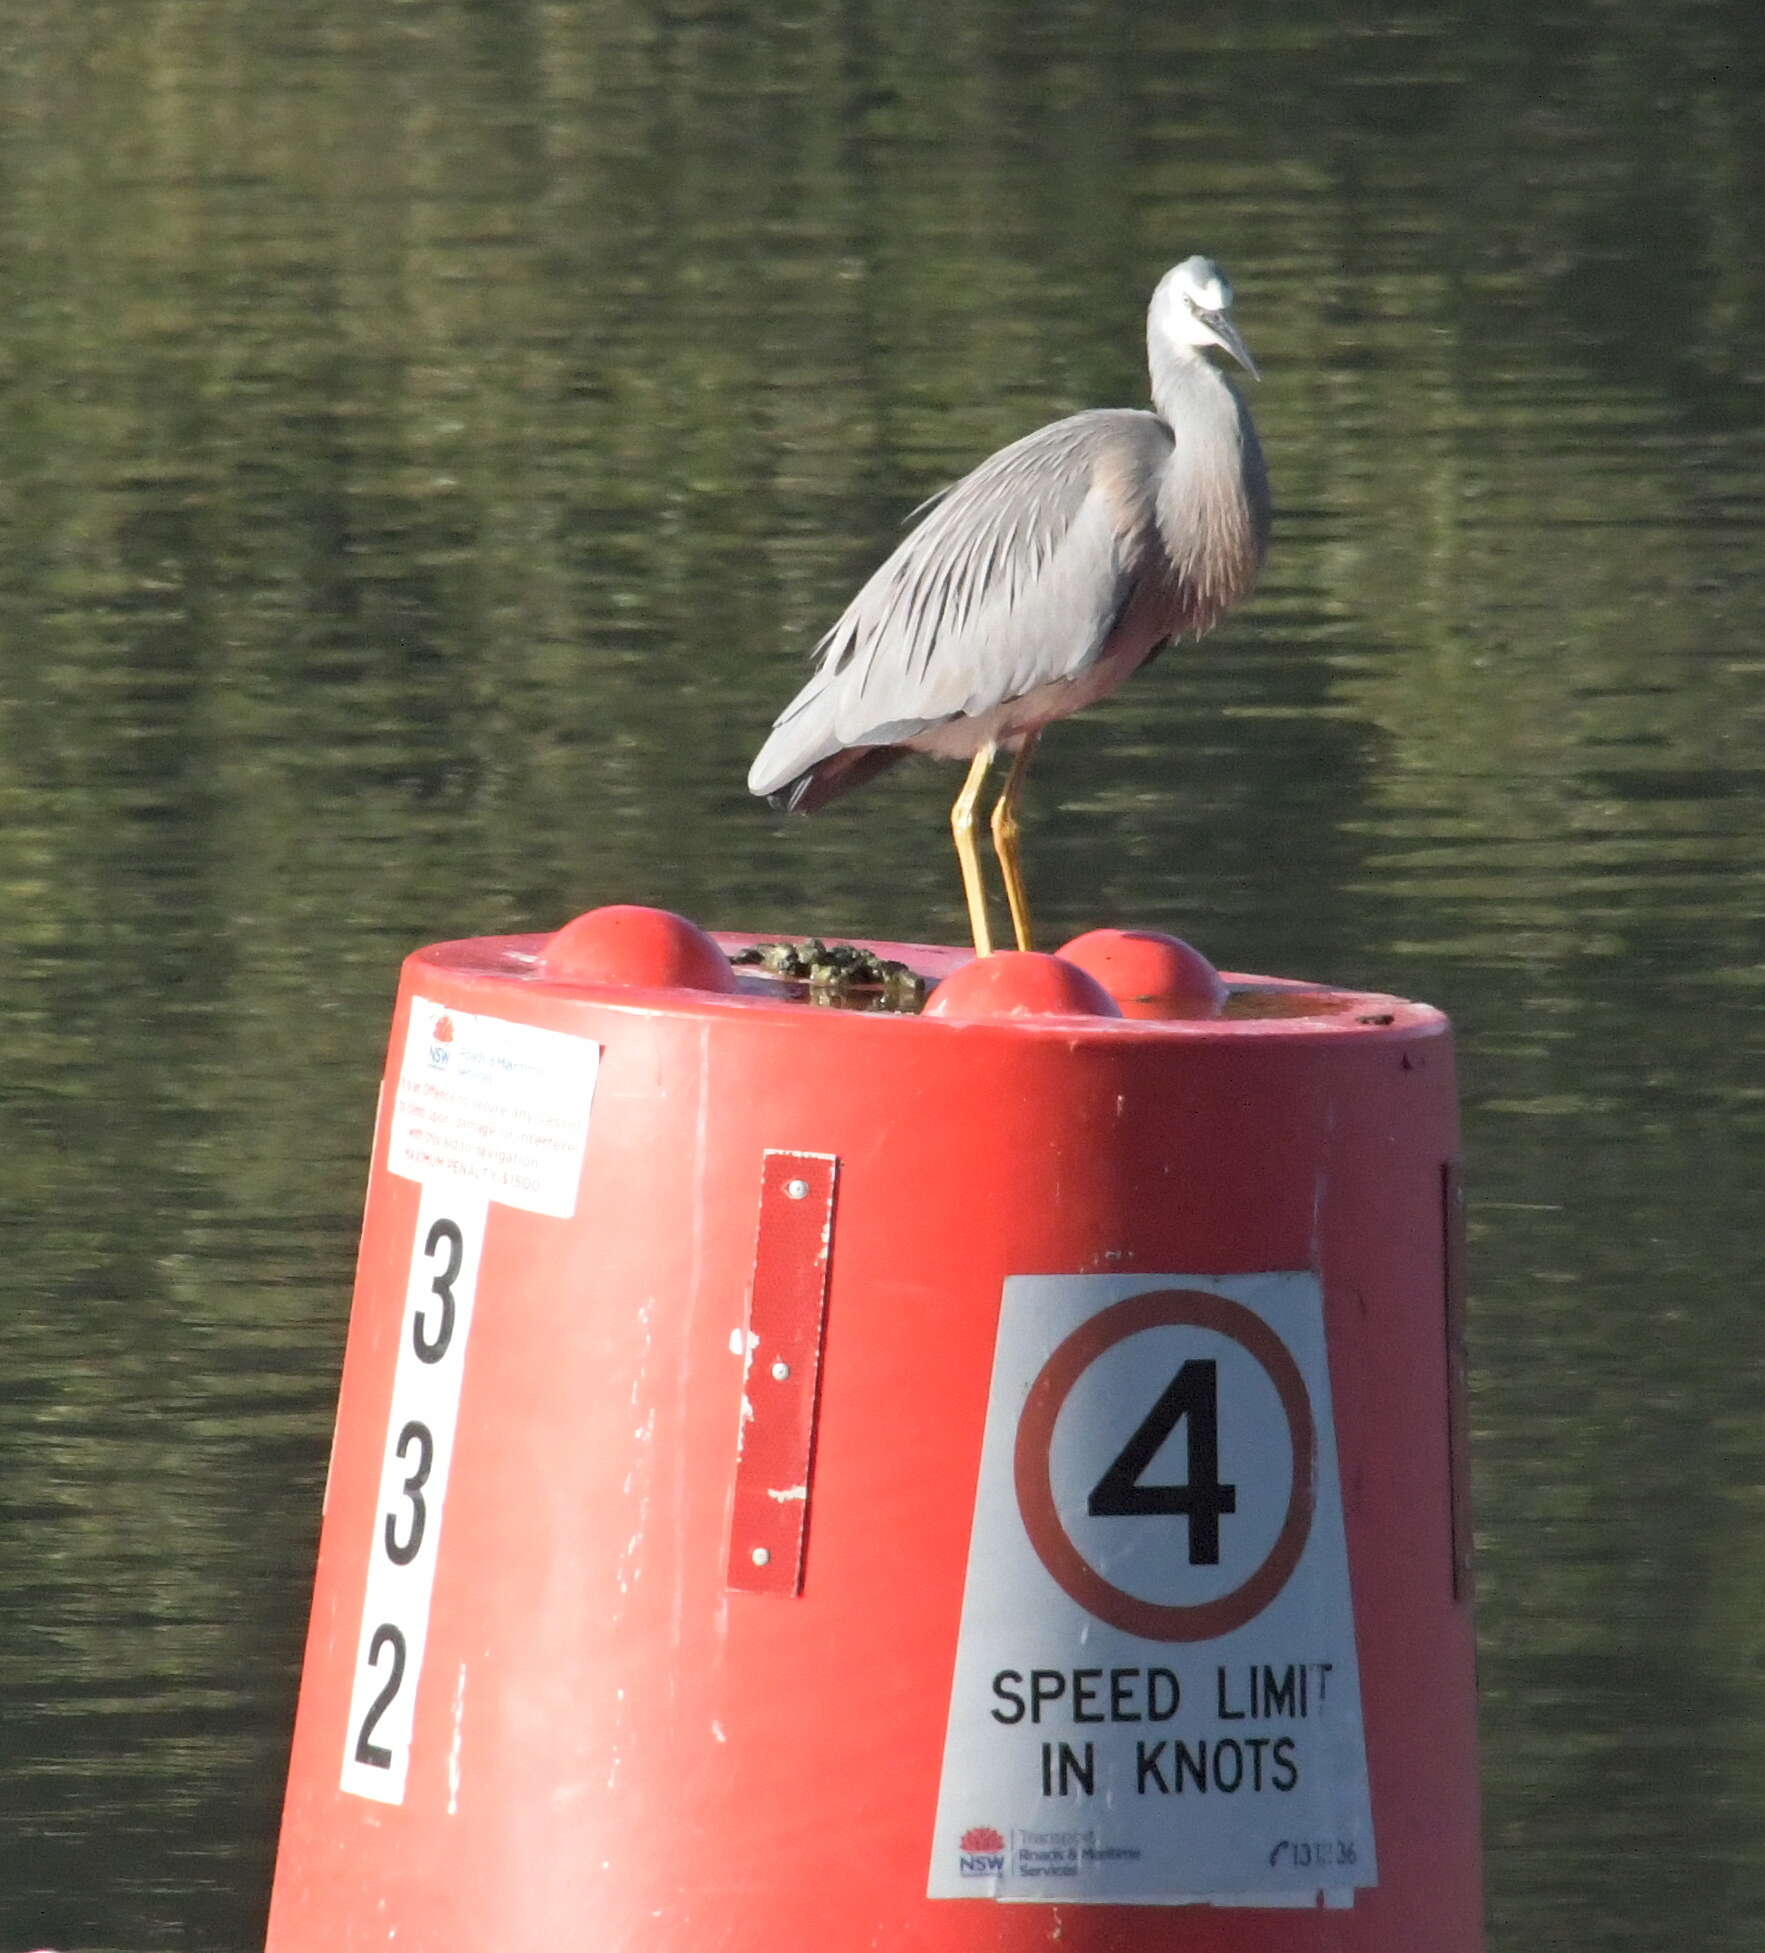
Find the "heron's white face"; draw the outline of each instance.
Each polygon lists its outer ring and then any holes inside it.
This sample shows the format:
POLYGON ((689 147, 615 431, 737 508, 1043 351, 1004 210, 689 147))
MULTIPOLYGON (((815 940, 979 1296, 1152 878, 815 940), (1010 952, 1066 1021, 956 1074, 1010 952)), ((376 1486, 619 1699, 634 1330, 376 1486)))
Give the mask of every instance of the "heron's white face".
POLYGON ((1154 293, 1151 309, 1152 331, 1174 348, 1198 350, 1210 346, 1220 348, 1255 376, 1257 370, 1232 320, 1233 291, 1221 268, 1211 259, 1197 255, 1184 260, 1165 275, 1154 293))

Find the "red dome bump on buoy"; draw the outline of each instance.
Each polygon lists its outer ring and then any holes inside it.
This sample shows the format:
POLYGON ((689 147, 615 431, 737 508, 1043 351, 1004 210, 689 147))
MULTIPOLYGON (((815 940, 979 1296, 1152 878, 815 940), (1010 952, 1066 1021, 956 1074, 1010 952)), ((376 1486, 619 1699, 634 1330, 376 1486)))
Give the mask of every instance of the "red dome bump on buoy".
POLYGON ((723 993, 736 992, 738 983, 726 956, 709 935, 688 919, 672 912, 636 905, 609 905, 584 913, 554 933, 538 960, 543 975, 561 981, 658 989, 680 988, 723 993))
POLYGON ((1056 956, 1031 952, 1001 951, 961 966, 940 982, 923 1010, 925 1016, 964 1020, 1050 1016, 1120 1017, 1122 1013, 1105 988, 1081 967, 1056 956))
POLYGON ((1058 957, 1090 974, 1113 998, 1123 1016, 1133 1019, 1210 1019, 1219 1016, 1228 995, 1228 988, 1208 959, 1184 941, 1158 931, 1100 928, 1081 935, 1063 946, 1058 957))

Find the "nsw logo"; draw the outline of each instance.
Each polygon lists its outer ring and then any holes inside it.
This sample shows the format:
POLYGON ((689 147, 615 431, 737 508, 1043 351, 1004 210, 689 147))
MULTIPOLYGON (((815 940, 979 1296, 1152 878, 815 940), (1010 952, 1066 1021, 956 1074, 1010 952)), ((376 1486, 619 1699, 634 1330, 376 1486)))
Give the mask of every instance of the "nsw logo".
POLYGON ((959 1872, 962 1877, 998 1877, 1005 1873, 1005 1839, 998 1830, 984 1825, 966 1830, 960 1839, 959 1872))
POLYGON ((455 1034, 455 1028, 450 1017, 444 1013, 437 1017, 430 1034, 429 1056, 432 1067, 443 1068, 448 1065, 455 1034))

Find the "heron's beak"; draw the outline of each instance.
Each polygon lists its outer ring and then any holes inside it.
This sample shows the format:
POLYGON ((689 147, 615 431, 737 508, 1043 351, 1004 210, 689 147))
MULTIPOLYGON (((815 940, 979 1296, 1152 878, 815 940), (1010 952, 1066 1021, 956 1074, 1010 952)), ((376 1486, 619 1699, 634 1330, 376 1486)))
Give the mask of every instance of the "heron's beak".
POLYGON ((1260 372, 1236 327, 1227 313, 1220 311, 1208 311, 1197 315, 1214 335, 1217 343, 1255 379, 1260 381, 1260 372))

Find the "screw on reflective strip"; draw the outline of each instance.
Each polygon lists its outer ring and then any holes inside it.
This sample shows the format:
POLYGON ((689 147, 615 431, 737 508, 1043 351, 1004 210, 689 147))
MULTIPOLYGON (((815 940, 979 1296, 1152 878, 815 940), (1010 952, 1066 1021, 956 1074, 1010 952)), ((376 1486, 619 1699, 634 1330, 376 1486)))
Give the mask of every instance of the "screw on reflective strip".
POLYGON ((784 1190, 788 1198, 799 1201, 807 1197, 809 1190, 807 1182, 800 1178, 793 1178, 786 1183, 784 1190))
POLYGON ((771 1554, 768 1548, 761 1546, 752 1549, 751 1557, 754 1564, 760 1568, 770 1564, 771 1554))
POLYGON ((791 1375, 790 1365, 782 1360, 776 1360, 771 1367, 771 1374, 774 1379, 781 1382, 789 1379, 791 1375))

